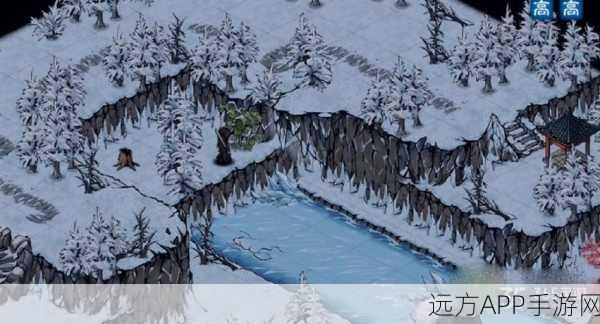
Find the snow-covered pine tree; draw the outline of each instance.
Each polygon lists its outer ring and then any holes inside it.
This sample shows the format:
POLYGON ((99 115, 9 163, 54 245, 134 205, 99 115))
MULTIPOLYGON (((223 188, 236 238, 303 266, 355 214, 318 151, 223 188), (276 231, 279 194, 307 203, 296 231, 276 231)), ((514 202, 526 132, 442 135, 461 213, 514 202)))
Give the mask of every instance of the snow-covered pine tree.
POLYGON ((185 34, 183 26, 186 20, 179 17, 173 13, 174 20, 168 26, 169 33, 168 40, 168 47, 170 54, 170 59, 171 63, 176 64, 187 61, 190 55, 185 43, 185 34))
POLYGON ((30 172, 36 173, 38 165, 43 159, 41 149, 44 145, 45 137, 44 133, 47 114, 43 107, 43 95, 44 91, 42 83, 32 75, 29 80, 26 81, 26 85, 17 101, 17 111, 20 117, 23 126, 22 135, 16 147, 17 151, 17 155, 22 165, 27 168, 30 172))
POLYGON ((107 27, 104 21, 104 12, 111 9, 108 2, 110 0, 85 0, 86 8, 86 12, 87 10, 89 16, 95 15, 96 21, 93 27, 99 30, 107 27))
MULTIPOLYGON (((598 175, 594 175, 589 172, 590 164, 595 162, 592 160, 585 161, 577 156, 574 152, 568 154, 562 173, 561 180, 557 194, 557 198, 563 209, 570 209, 573 214, 576 213, 587 211, 591 208, 591 201, 593 196, 600 188, 600 184, 598 181, 598 175)), ((591 170, 597 170, 596 166, 592 165, 591 170)))
POLYGON ((444 34, 441 28, 444 18, 444 10, 443 6, 440 2, 440 0, 425 0, 423 4, 427 11, 429 18, 429 22, 427 27, 429 32, 429 38, 420 37, 424 44, 423 48, 427 53, 431 64, 436 64, 444 62, 448 59, 449 55, 443 45, 443 40, 444 34))
POLYGON ((429 87, 427 78, 422 75, 422 70, 415 65, 413 65, 410 73, 410 77, 408 85, 408 90, 412 100, 413 104, 413 109, 410 110, 413 123, 413 127, 418 127, 422 126, 420 115, 421 110, 433 99, 433 94, 429 87))
POLYGON ((155 80, 160 79, 160 72, 163 65, 170 60, 170 54, 168 42, 168 36, 165 32, 163 27, 156 22, 155 21, 153 28, 148 29, 149 33, 149 38, 151 42, 150 47, 152 55, 157 66, 155 80))
POLYGON ((536 67, 538 78, 548 86, 553 87, 557 79, 561 77, 560 59, 561 53, 558 44, 558 33, 551 23, 547 25, 546 39, 543 43, 539 53, 535 55, 536 67))
POLYGON ((98 207, 92 217, 92 221, 87 229, 86 238, 88 245, 88 252, 84 261, 90 266, 91 274, 100 278, 105 278, 110 276, 114 273, 118 259, 122 258, 128 252, 129 248, 126 231, 115 217, 112 217, 108 220, 104 217, 98 207))
POLYGON ((592 75, 592 68, 591 70, 593 60, 600 58, 600 35, 594 31, 593 27, 587 24, 584 29, 585 39, 584 52, 584 56, 587 62, 588 62, 585 71, 587 76, 591 81, 592 75))
POLYGON ((464 87, 468 87, 470 78, 473 73, 471 63, 472 65, 472 53, 473 51, 472 44, 467 35, 464 33, 458 37, 458 41, 457 43, 450 53, 448 64, 449 69, 454 81, 464 87))
POLYGON ((256 35, 249 26, 242 22, 237 33, 238 39, 238 43, 240 47, 240 52, 239 50, 241 64, 239 68, 240 69, 241 83, 244 84, 248 84, 249 82, 247 74, 247 70, 250 64, 255 63, 257 60, 259 49, 257 44, 256 35))
POLYGON ((545 172, 539 177, 538 181, 533 190, 533 196, 536 202, 538 209, 550 215, 554 215, 555 211, 560 208, 560 204, 556 197, 559 190, 561 179, 561 175, 560 171, 554 168, 549 168, 543 171, 545 172))
POLYGON ((133 229, 133 234, 132 251, 140 257, 142 258, 146 258, 151 245, 154 243, 154 237, 157 231, 153 231, 150 225, 150 221, 148 217, 144 215, 145 207, 135 214, 136 222, 133 229))
POLYGON ((498 26, 496 32, 498 49, 501 63, 497 67, 500 84, 505 84, 509 82, 506 75, 506 69, 515 63, 518 50, 516 41, 518 33, 515 24, 514 17, 508 5, 507 4, 506 13, 501 22, 498 26))
POLYGON ((49 8, 49 11, 43 13, 42 18, 31 18, 31 23, 34 27, 33 31, 33 35, 41 39, 45 38, 50 40, 54 40, 63 34, 65 26, 64 25, 65 20, 68 18, 62 9, 58 8, 58 0, 49 8))
POLYGON ((570 88, 574 90, 577 85, 580 76, 586 71, 587 67, 590 62, 586 59, 585 48, 585 38, 581 34, 581 29, 574 22, 570 22, 564 35, 565 42, 563 47, 563 51, 561 52, 560 65, 562 69, 561 73, 564 80, 570 80, 571 83, 570 88))
POLYGON ((288 58, 286 64, 289 68, 294 68, 303 61, 305 60, 305 55, 303 50, 305 46, 308 42, 308 39, 313 32, 315 27, 310 24, 307 18, 303 12, 299 17, 298 27, 297 25, 294 35, 290 41, 289 45, 289 49, 288 58))
POLYGON ((535 71, 535 56, 538 52, 539 48, 538 42, 539 38, 537 34, 539 30, 536 27, 537 23, 530 14, 530 1, 526 1, 520 15, 521 20, 520 27, 517 38, 517 44, 520 58, 528 60, 526 69, 529 73, 535 71))
POLYGON ((485 181, 485 170, 482 166, 481 169, 475 168, 471 168, 471 173, 469 179, 473 187, 465 190, 467 194, 469 203, 470 203, 473 210, 473 214, 477 215, 481 214, 482 210, 484 208, 487 192, 487 185, 485 181))
POLYGON ((262 102, 270 104, 274 104, 280 98, 282 94, 280 89, 281 87, 281 82, 277 75, 273 71, 273 65, 269 69, 265 68, 262 75, 257 75, 257 80, 255 85, 251 89, 250 97, 256 102, 262 102))
POLYGON ((473 68, 476 76, 476 80, 485 82, 484 83, 483 93, 488 93, 493 92, 492 81, 493 76, 497 75, 498 67, 502 62, 500 52, 495 40, 495 29, 488 16, 485 16, 481 23, 480 29, 475 36, 473 59, 473 68))
POLYGON ((49 71, 43 81, 43 86, 45 90, 43 102, 44 104, 43 109, 47 112, 47 116, 44 127, 44 136, 46 136, 42 150, 42 155, 46 163, 52 165, 53 169, 53 177, 58 178, 62 177, 60 170, 60 162, 63 158, 67 160, 72 169, 76 155, 83 151, 84 139, 80 132, 81 123, 77 110, 83 103, 85 95, 85 91, 83 87, 83 80, 79 74, 72 66, 62 67, 56 59, 51 63, 49 71))
POLYGON ((397 133, 399 137, 407 134, 405 123, 406 118, 410 117, 411 111, 416 108, 412 99, 412 95, 409 90, 409 81, 411 77, 410 72, 405 63, 399 56, 398 59, 393 70, 390 80, 390 91, 388 103, 385 110, 388 119, 393 123, 398 125, 397 133))
POLYGON ((303 59, 294 66, 293 77, 299 80, 299 86, 304 87, 308 86, 316 89, 322 91, 330 85, 333 77, 331 63, 332 59, 326 51, 326 46, 321 35, 313 27, 312 34, 308 35, 306 41, 302 46, 303 59))
POLYGON ((129 45, 121 33, 119 33, 113 36, 113 41, 109 48, 107 53, 103 59, 103 67, 106 75, 113 85, 119 87, 123 86, 125 78, 128 76, 128 71, 127 66, 129 45))
POLYGON ((201 129, 202 119, 194 113, 195 108, 192 100, 179 90, 176 84, 172 84, 168 98, 159 110, 158 121, 159 130, 163 136, 163 142, 155 163, 165 185, 172 186, 171 193, 179 193, 187 196, 199 188, 203 183, 201 171, 202 165, 197 155, 203 144, 203 138, 201 129))
POLYGON ((302 273, 300 277, 300 282, 299 286, 286 307, 285 314, 287 319, 287 323, 298 324, 305 324, 314 323, 327 324, 332 323, 330 316, 323 304, 322 297, 317 292, 315 288, 309 284, 302 273))
POLYGON ((160 74, 160 68, 167 58, 167 53, 161 42, 160 30, 157 25, 153 30, 148 26, 144 17, 140 14, 136 23, 135 29, 131 34, 131 40, 129 43, 129 51, 127 65, 131 77, 139 81, 140 88, 144 88, 148 81, 152 82, 157 80, 160 74))
POLYGON ((361 103, 361 112, 360 116, 368 122, 366 123, 381 125, 387 120, 386 109, 390 92, 390 84, 389 80, 378 75, 373 80, 372 78, 370 86, 366 94, 361 103))
POLYGON ((16 108, 20 118, 23 125, 29 125, 32 121, 33 115, 41 111, 42 105, 42 95, 44 91, 42 82, 36 78, 32 74, 29 80, 26 80, 25 88, 23 88, 21 96, 17 100, 16 104, 16 108))
POLYGON ((202 82, 204 83, 208 82, 217 83, 220 77, 219 74, 217 55, 218 46, 215 37, 211 36, 205 31, 200 37, 198 44, 191 54, 191 67, 192 77, 195 82, 202 82))
POLYGON ((236 92, 233 85, 233 78, 235 72, 239 70, 243 63, 241 59, 242 55, 241 51, 242 49, 238 41, 239 39, 238 32, 235 28, 229 14, 226 14, 222 22, 219 34, 217 36, 218 51, 217 58, 217 64, 220 73, 223 77, 225 81, 225 92, 230 93, 236 92))
POLYGON ((61 0, 61 7, 64 13, 69 17, 76 23, 80 22, 81 16, 86 10, 84 2, 86 0, 61 0))
POLYGON ((85 234, 81 232, 76 223, 73 223, 73 230, 70 230, 64 246, 59 253, 59 262, 63 272, 68 276, 76 276, 82 274, 89 274, 93 271, 89 264, 87 255, 89 252, 89 243, 85 234))

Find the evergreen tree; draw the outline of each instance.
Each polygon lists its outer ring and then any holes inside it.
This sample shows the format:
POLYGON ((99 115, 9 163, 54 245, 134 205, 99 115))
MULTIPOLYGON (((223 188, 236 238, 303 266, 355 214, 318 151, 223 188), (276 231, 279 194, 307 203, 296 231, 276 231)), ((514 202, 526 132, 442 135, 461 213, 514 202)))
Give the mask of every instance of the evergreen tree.
POLYGON ((120 33, 113 37, 113 42, 110 46, 106 55, 103 59, 103 65, 106 75, 113 85, 119 87, 123 86, 125 78, 128 74, 127 64, 128 60, 128 50, 130 46, 120 33))
POLYGON ((518 34, 515 26, 514 17, 509 7, 507 5, 506 13, 496 31, 498 51, 499 53, 500 63, 497 68, 497 72, 499 76, 499 84, 505 84, 509 82, 506 76, 506 69, 515 63, 518 51, 516 39, 518 34))
POLYGON ((305 87, 306 86, 322 91, 328 87, 332 81, 332 75, 331 58, 326 51, 326 46, 321 36, 317 31, 313 29, 312 34, 307 36, 306 42, 302 46, 303 59, 294 66, 293 77, 299 80, 299 86, 305 87))
POLYGON ((313 33, 316 28, 310 24, 307 17, 302 13, 299 17, 298 27, 297 25, 294 35, 291 40, 289 46, 289 50, 287 64, 289 67, 294 68, 299 64, 305 60, 305 56, 304 49, 310 37, 313 33))
POLYGON ((400 137, 406 134, 405 120, 410 117, 410 112, 416 108, 412 99, 412 95, 409 90, 410 72, 403 60, 399 57, 391 76, 390 83, 390 91, 389 100, 386 109, 386 114, 392 122, 398 125, 397 133, 400 137))
POLYGON ((471 63, 472 65, 472 54, 474 50, 470 41, 465 33, 464 33, 458 37, 458 42, 451 52, 448 61, 448 66, 454 81, 455 82, 465 87, 468 87, 470 78, 473 73, 471 63))
POLYGON ((430 36, 427 38, 420 37, 424 45, 423 49, 427 52, 431 64, 436 64, 444 62, 448 59, 449 55, 443 45, 443 40, 444 34, 441 28, 444 17, 444 8, 442 3, 438 0, 425 0, 423 5, 426 9, 429 16, 429 22, 427 26, 430 36))
POLYGON ((68 276, 73 276, 81 274, 89 274, 93 271, 88 262, 89 244, 85 235, 80 230, 76 223, 74 223, 73 228, 69 233, 64 246, 59 253, 59 261, 63 272, 68 276))
POLYGON ((495 29, 489 20, 487 15, 481 23, 480 29, 475 36, 475 47, 473 63, 473 67, 476 76, 476 80, 480 81, 484 81, 483 93, 488 93, 493 92, 492 81, 492 77, 497 74, 498 68, 502 63, 500 52, 495 40, 495 29))
POLYGON ((17 155, 22 165, 27 168, 31 172, 36 173, 39 163, 43 162, 44 158, 41 151, 44 146, 46 137, 44 133, 47 113, 44 109, 43 98, 44 91, 42 83, 32 75, 30 79, 26 81, 26 85, 17 101, 17 111, 20 117, 23 129, 21 138, 17 144, 17 155))
POLYGON ((81 15, 85 13, 86 10, 84 0, 62 0, 61 5, 62 11, 76 23, 80 22, 81 15))
POLYGON ((385 79, 378 75, 372 80, 366 95, 361 102, 361 117, 367 121, 367 123, 381 125, 387 118, 385 110, 388 104, 388 98, 390 94, 390 87, 389 80, 385 79))
POLYGON ((159 173, 164 180, 165 185, 172 186, 172 193, 179 193, 185 195, 191 194, 201 186, 203 182, 201 173, 202 165, 197 155, 203 144, 203 138, 201 129, 202 121, 200 117, 194 113, 194 103, 173 84, 168 98, 162 106, 158 116, 159 130, 163 136, 163 142, 155 162, 159 173))
POLYGON ((185 33, 183 27, 185 20, 180 18, 173 13, 174 21, 168 25, 169 32, 168 45, 171 60, 170 58, 171 63, 176 64, 187 61, 190 55, 186 46, 185 41, 185 33))
POLYGON ((133 244, 132 248, 134 253, 136 253, 139 257, 143 258, 147 257, 148 251, 150 250, 150 246, 154 243, 154 237, 157 231, 153 231, 150 226, 150 220, 144 214, 146 208, 142 208, 139 213, 135 213, 136 223, 134 226, 133 238, 134 236, 133 244))
POLYGON ((264 68, 262 76, 257 74, 257 81, 255 86, 251 90, 251 98, 256 102, 263 102, 267 103, 272 104, 278 100, 282 94, 280 89, 281 87, 281 82, 275 73, 273 73, 273 65, 268 69, 264 68))
POLYGON ((135 28, 131 35, 131 40, 129 44, 129 52, 127 64, 129 72, 134 79, 138 80, 142 88, 145 86, 147 81, 153 82, 159 79, 160 75, 160 68, 168 58, 168 54, 166 50, 164 35, 161 28, 156 23, 153 29, 148 26, 144 17, 140 13, 135 28))
POLYGON ((302 273, 300 279, 300 284, 297 290, 291 298, 290 301, 286 307, 285 313, 287 318, 287 323, 294 324, 311 324, 315 323, 324 324, 332 323, 329 315, 323 304, 322 297, 317 293, 315 288, 308 283, 302 273))
POLYGON ((558 170, 554 168, 549 168, 544 171, 533 190, 533 195, 539 209, 553 216, 555 212, 560 206, 560 202, 555 198, 560 186, 560 174, 558 170))
POLYGON ((219 78, 218 71, 217 52, 218 46, 215 38, 211 36, 205 31, 200 37, 198 44, 192 52, 191 62, 192 78, 197 82, 208 82, 217 83, 219 78))
POLYGON ((129 249, 126 230, 121 226, 120 221, 113 217, 108 220, 104 218, 99 209, 97 209, 87 230, 86 236, 86 240, 88 244, 88 251, 84 260, 89 266, 91 270, 91 274, 100 277, 108 277, 115 272, 118 259, 124 257, 129 249))
POLYGON ((558 44, 558 32, 549 23, 547 33, 547 38, 541 48, 539 53, 535 57, 536 67, 538 78, 549 86, 551 87, 555 86, 555 82, 561 75, 560 59, 561 53, 558 44))
POLYGON ((85 0, 86 10, 90 16, 95 14, 96 18, 96 21, 93 28, 100 29, 104 29, 107 27, 104 21, 104 12, 111 9, 110 8, 108 0, 85 0))
POLYGON ((585 43, 583 51, 584 51, 584 57, 586 61, 586 67, 585 72, 590 80, 592 76, 592 66, 591 64, 594 59, 600 58, 600 35, 594 31, 593 27, 586 24, 584 31, 585 37, 585 43))
POLYGON ((590 62, 586 59, 585 50, 585 39, 581 34, 581 29, 573 22, 568 24, 566 32, 564 36, 565 40, 563 51, 561 52, 560 63, 562 70, 561 72, 563 79, 571 81, 571 90, 576 88, 578 81, 578 77, 585 72, 590 62))
POLYGON ((42 18, 31 18, 31 24, 34 25, 33 35, 41 39, 45 38, 51 40, 56 39, 63 34, 65 26, 64 27, 64 22, 67 18, 67 17, 62 10, 58 8, 57 1, 50 7, 48 12, 44 12, 42 18))
POLYGON ((238 39, 237 41, 240 47, 240 62, 241 60, 240 68, 241 82, 244 84, 250 83, 249 82, 247 74, 247 70, 250 64, 255 63, 257 60, 259 49, 256 39, 256 34, 252 31, 250 27, 243 22, 241 22, 239 29, 237 33, 238 39))
POLYGON ((233 84, 233 77, 235 72, 239 70, 243 63, 241 59, 242 55, 241 54, 242 49, 238 41, 239 39, 238 32, 234 27, 233 23, 229 14, 226 14, 224 19, 222 22, 219 34, 217 36, 218 51, 217 58, 217 64, 220 73, 223 77, 225 81, 225 91, 232 94, 235 90, 233 84))
POLYGON ((539 38, 537 34, 539 30, 536 28, 537 22, 530 16, 530 1, 527 1, 524 5, 523 9, 520 14, 521 22, 517 40, 517 44, 520 58, 528 60, 526 70, 530 72, 535 71, 535 56, 539 49, 539 38))

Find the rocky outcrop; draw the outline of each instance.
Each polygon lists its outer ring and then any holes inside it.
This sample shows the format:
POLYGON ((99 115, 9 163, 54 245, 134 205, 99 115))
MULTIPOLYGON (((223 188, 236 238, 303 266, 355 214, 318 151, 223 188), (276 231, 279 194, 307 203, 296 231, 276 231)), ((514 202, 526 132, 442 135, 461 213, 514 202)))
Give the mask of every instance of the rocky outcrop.
POLYGON ((0 283, 26 284, 31 283, 66 284, 72 283, 81 284, 109 283, 130 284, 183 284, 191 282, 189 251, 189 238, 187 233, 182 234, 172 242, 172 247, 163 246, 163 251, 154 255, 150 260, 134 268, 125 270, 118 270, 116 274, 107 280, 102 280, 89 276, 70 276, 60 271, 43 257, 33 253, 31 241, 27 236, 18 235, 13 237, 9 228, 0 228, 0 283))

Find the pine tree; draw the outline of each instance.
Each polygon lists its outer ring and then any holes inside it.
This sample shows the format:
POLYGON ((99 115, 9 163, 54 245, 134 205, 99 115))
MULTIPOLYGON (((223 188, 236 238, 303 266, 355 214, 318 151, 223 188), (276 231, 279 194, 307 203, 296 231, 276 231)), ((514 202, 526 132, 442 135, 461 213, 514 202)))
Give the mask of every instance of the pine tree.
POLYGON ((557 198, 563 209, 571 209, 572 213, 584 212, 591 208, 591 201, 593 196, 600 188, 600 184, 597 179, 598 175, 591 174, 589 171, 590 167, 593 171, 598 171, 593 160, 583 161, 572 151, 567 157, 562 173, 560 185, 557 194, 557 198))
POLYGON ((277 76, 273 71, 273 65, 268 69, 264 68, 262 76, 257 74, 257 81, 255 86, 251 90, 250 97, 256 102, 264 102, 269 104, 273 104, 275 102, 280 98, 282 94, 280 89, 281 87, 281 82, 277 76))
POLYGON ((141 89, 145 86, 147 81, 154 82, 160 77, 160 68, 168 58, 168 53, 165 44, 164 34, 160 26, 156 24, 151 29, 147 24, 145 19, 140 13, 135 28, 131 35, 131 41, 129 44, 129 52, 127 64, 130 73, 133 78, 139 81, 141 89))
POLYGON ((242 55, 241 54, 242 49, 238 41, 239 39, 238 32, 234 27, 233 23, 229 14, 226 14, 224 19, 222 22, 219 34, 217 36, 218 51, 217 58, 217 64, 220 73, 223 77, 225 81, 225 92, 230 93, 236 92, 233 85, 233 77, 235 72, 239 70, 243 63, 241 59, 242 55))
POLYGON ((483 93, 488 93, 493 92, 492 81, 492 77, 497 74, 499 65, 502 64, 499 49, 495 41, 495 29, 489 20, 487 15, 481 23, 480 29, 475 36, 475 48, 473 62, 473 67, 476 76, 476 80, 480 81, 484 81, 483 93))
POLYGON ((86 254, 85 262, 88 263, 91 270, 91 274, 101 277, 107 277, 111 275, 115 272, 118 259, 126 255, 129 248, 129 244, 127 240, 127 231, 121 226, 120 221, 113 217, 108 220, 104 218, 98 207, 92 217, 92 221, 87 229, 86 238, 88 245, 88 251, 86 254))
POLYGON ((470 41, 465 33, 464 33, 458 37, 458 42, 449 54, 448 65, 449 69, 454 81, 464 87, 468 87, 470 78, 473 73, 471 63, 472 65, 472 53, 474 50, 470 41))
POLYGON ((427 78, 422 75, 422 70, 413 65, 411 70, 409 82, 409 86, 408 90, 412 100, 413 104, 413 108, 411 111, 411 117, 413 121, 413 127, 418 127, 422 126, 420 115, 421 110, 428 104, 429 104, 433 97, 433 94, 429 88, 428 82, 427 78))
POLYGON ((163 136, 163 143, 155 161, 158 171, 165 184, 173 187, 171 192, 187 195, 200 188, 203 182, 201 172, 202 166, 197 154, 203 146, 203 138, 201 129, 202 121, 200 117, 194 113, 194 103, 173 84, 168 98, 162 106, 158 116, 159 130, 163 136))
POLYGON ((390 91, 389 100, 386 109, 386 114, 390 120, 398 125, 397 135, 402 136, 406 134, 405 120, 410 117, 410 112, 416 108, 412 99, 412 95, 409 90, 410 72, 403 60, 399 57, 391 76, 390 83, 390 91))
POLYGON ((317 31, 313 29, 312 34, 308 35, 305 43, 302 45, 301 50, 303 54, 303 59, 294 66, 293 77, 299 80, 299 86, 304 87, 308 86, 316 89, 322 91, 328 87, 332 81, 332 75, 331 58, 326 51, 326 46, 321 36, 317 31))
POLYGON ((200 37, 198 44, 192 52, 191 60, 192 78, 197 82, 208 82, 217 83, 219 78, 217 55, 218 46, 215 38, 211 36, 205 31, 200 37))
POLYGON ((555 198, 560 186, 560 174, 558 170, 554 168, 547 168, 540 177, 536 185, 533 190, 533 196, 539 209, 544 212, 553 215, 558 208, 560 208, 560 202, 555 198))
POLYGON ((27 80, 24 88, 21 95, 18 99, 16 103, 16 107, 20 118, 23 125, 27 125, 31 124, 34 115, 40 112, 42 107, 42 95, 44 92, 43 86, 41 81, 31 75, 29 80, 27 80))
POLYGON ((185 43, 185 33, 183 27, 185 20, 178 17, 177 15, 173 14, 174 20, 168 26, 169 31, 168 44, 169 51, 171 59, 170 58, 171 63, 176 64, 187 61, 190 55, 185 43))
POLYGON ((247 74, 247 70, 250 64, 257 62, 257 60, 259 49, 256 38, 256 34, 252 31, 250 27, 243 22, 241 22, 239 29, 237 33, 238 39, 237 41, 240 47, 240 60, 241 62, 240 69, 241 81, 243 85, 249 83, 247 74))
POLYGON ((30 172, 36 173, 38 165, 43 159, 41 149, 44 145, 45 138, 44 131, 44 126, 46 122, 46 112, 43 108, 43 95, 44 91, 42 83, 32 75, 30 79, 26 81, 26 85, 17 101, 17 111, 20 117, 23 129, 21 138, 17 144, 17 155, 22 165, 27 168, 30 172))
POLYGON ((130 46, 120 33, 113 37, 113 41, 106 55, 103 59, 103 65, 106 75, 113 85, 119 87, 123 86, 125 79, 128 75, 127 63, 128 59, 128 50, 130 46))
POLYGON ((292 68, 294 68, 299 64, 305 60, 305 56, 304 49, 308 41, 309 37, 314 33, 315 27, 310 24, 307 17, 302 13, 299 17, 298 27, 297 25, 294 35, 291 40, 289 46, 288 61, 287 59, 286 65, 292 68))
POLYGON ((537 31, 536 27, 537 23, 530 15, 530 1, 526 1, 520 14, 521 20, 520 27, 517 40, 517 44, 520 58, 528 60, 526 70, 530 72, 535 71, 535 56, 539 47, 537 41, 538 37, 536 35, 537 31))
POLYGON ((600 58, 600 35, 594 31, 593 27, 586 24, 584 31, 585 36, 584 57, 586 61, 586 74, 590 80, 592 77, 592 68, 591 70, 593 60, 600 58))
POLYGON ((361 102, 361 117, 367 121, 367 123, 380 125, 384 123, 387 118, 385 110, 388 104, 388 98, 390 94, 390 85, 389 80, 383 78, 378 74, 377 77, 371 81, 371 83, 366 95, 361 102))
POLYGON ((89 243, 86 236, 80 230, 76 223, 74 223, 73 228, 69 233, 64 246, 59 253, 59 261, 63 272, 68 276, 74 276, 82 274, 90 274, 92 270, 89 263, 87 262, 88 258, 87 255, 89 252, 89 243))
POLYGON ((135 213, 136 223, 134 226, 133 238, 134 237, 132 249, 135 254, 142 258, 146 258, 151 245, 154 243, 154 237, 157 231, 153 231, 150 226, 150 220, 144 214, 146 208, 142 208, 139 213, 135 213))
POLYGON ((41 18, 31 18, 31 24, 34 25, 33 35, 41 39, 45 38, 50 40, 54 40, 63 34, 65 28, 64 23, 67 17, 64 13, 64 11, 58 8, 58 0, 50 7, 48 12, 44 12, 41 18))
POLYGON ((64 157, 69 163, 69 167, 73 167, 76 155, 83 151, 84 139, 80 132, 81 123, 77 111, 79 107, 83 105, 83 101, 85 96, 85 91, 83 87, 83 80, 77 71, 71 66, 63 67, 55 59, 51 64, 49 71, 43 82, 43 86, 46 91, 43 99, 44 105, 43 109, 47 112, 47 116, 44 127, 44 145, 41 151, 46 163, 52 165, 53 169, 53 177, 58 178, 62 177, 60 170, 60 162, 64 157))
POLYGON ((589 62, 586 58, 585 51, 585 39, 581 34, 581 29, 573 22, 568 24, 566 32, 564 36, 565 40, 563 51, 561 52, 560 63, 562 70, 561 72, 563 79, 571 81, 571 89, 575 89, 577 85, 579 76, 584 73, 588 66, 589 62))
POLYGON ((76 23, 80 22, 81 15, 85 13, 86 11, 84 0, 62 0, 61 5, 62 11, 76 23))
POLYGON ((485 169, 477 169, 473 168, 471 171, 470 180, 472 184, 472 188, 468 190, 465 189, 468 196, 468 200, 470 203, 473 210, 473 214, 478 215, 482 213, 483 209, 485 209, 485 205, 487 190, 487 185, 485 181, 485 169))
POLYGON ((107 27, 104 21, 104 12, 110 9, 109 5, 108 0, 85 0, 86 8, 86 12, 87 10, 89 16, 96 15, 96 21, 93 27, 99 30, 107 27))
POLYGON ((558 44, 558 32, 552 26, 554 25, 548 25, 547 38, 541 48, 539 53, 535 57, 536 67, 538 78, 550 87, 554 87, 556 81, 561 75, 560 59, 561 53, 558 44))
POLYGON ((290 301, 286 307, 285 315, 286 313, 287 323, 294 324, 310 324, 315 323, 325 324, 332 323, 330 316, 323 304, 322 297, 317 293, 315 288, 308 284, 303 274, 301 274, 299 287, 290 300, 290 301))
POLYGON ((443 45, 443 40, 444 34, 441 28, 444 17, 444 10, 443 6, 439 0, 425 0, 423 5, 426 9, 429 16, 429 22, 427 27, 430 34, 428 38, 421 37, 421 39, 424 44, 423 48, 428 54, 430 60, 430 64, 436 64, 444 62, 448 59, 449 55, 443 45))
POLYGON ((515 63, 518 51, 516 39, 518 34, 515 26, 514 17, 508 5, 505 12, 506 13, 496 31, 498 49, 500 57, 500 63, 497 68, 497 72, 499 76, 499 84, 505 84, 509 82, 506 76, 506 69, 515 63))

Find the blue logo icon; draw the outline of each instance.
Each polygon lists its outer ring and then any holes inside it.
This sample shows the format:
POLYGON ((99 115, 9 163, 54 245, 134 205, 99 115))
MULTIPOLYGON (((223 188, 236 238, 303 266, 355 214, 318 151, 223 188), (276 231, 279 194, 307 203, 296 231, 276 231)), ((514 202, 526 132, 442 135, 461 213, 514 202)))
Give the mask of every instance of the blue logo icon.
POLYGON ((570 20, 577 21, 583 19, 583 0, 561 0, 560 7, 560 20, 570 20))
POLYGON ((530 12, 534 20, 541 21, 548 21, 552 20, 553 16, 553 0, 532 0, 531 3, 530 12))

